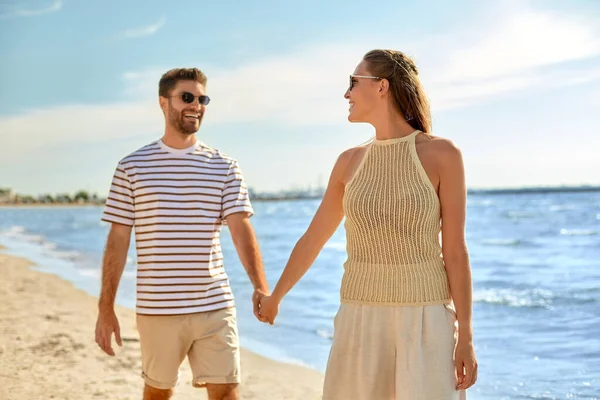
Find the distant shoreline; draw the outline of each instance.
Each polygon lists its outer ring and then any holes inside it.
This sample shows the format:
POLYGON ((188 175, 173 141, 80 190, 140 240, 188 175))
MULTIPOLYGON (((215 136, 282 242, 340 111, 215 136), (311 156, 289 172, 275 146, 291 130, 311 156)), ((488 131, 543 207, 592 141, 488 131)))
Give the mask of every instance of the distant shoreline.
POLYGON ((535 187, 513 188, 475 189, 468 189, 468 195, 489 194, 530 194, 534 193, 538 194, 553 193, 587 192, 596 192, 600 191, 600 186, 578 186, 572 187, 567 186, 563 187, 535 187))
MULTIPOLYGON (((501 188, 479 189, 472 188, 467 190, 468 195, 495 195, 512 194, 516 195, 525 194, 573 193, 584 192, 600 192, 600 186, 566 186, 562 187, 534 187, 512 188, 501 188)), ((105 203, 101 200, 96 200, 92 202, 49 202, 0 202, 0 208, 29 207, 103 207, 105 203)), ((310 200, 319 200, 323 197, 312 195, 308 196, 300 195, 289 196, 283 195, 275 195, 257 194, 252 199, 253 202, 276 202, 287 201, 310 200)))

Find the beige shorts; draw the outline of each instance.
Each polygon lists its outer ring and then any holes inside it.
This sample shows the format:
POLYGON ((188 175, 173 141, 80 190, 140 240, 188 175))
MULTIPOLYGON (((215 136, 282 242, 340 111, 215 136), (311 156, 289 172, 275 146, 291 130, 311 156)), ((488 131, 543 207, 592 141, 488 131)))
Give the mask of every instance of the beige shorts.
POLYGON ((175 386, 179 379, 179 368, 187 355, 194 378, 193 385, 200 387, 206 384, 227 384, 240 382, 240 359, 235 307, 214 311, 182 315, 137 315, 137 328, 139 333, 142 358, 142 375, 147 385, 161 389, 169 389, 175 386))
POLYGON ((423 306, 376 306, 348 304, 342 303, 334 321, 334 337, 325 377, 323 400, 466 400, 466 391, 456 391, 455 369, 453 359, 457 336, 456 314, 452 306, 443 304, 423 306))

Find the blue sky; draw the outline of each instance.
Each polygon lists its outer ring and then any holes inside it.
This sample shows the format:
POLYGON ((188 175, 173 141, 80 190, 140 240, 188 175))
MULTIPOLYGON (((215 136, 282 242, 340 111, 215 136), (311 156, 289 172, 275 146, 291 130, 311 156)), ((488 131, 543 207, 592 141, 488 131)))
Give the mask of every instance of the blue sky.
POLYGON ((105 195, 117 160, 162 135, 164 127, 157 99, 157 83, 163 71, 176 66, 196 66, 206 72, 212 101, 199 134, 202 141, 238 159, 250 186, 266 192, 325 183, 339 153, 372 137, 371 127, 347 123, 347 101, 343 98, 348 76, 365 52, 373 48, 395 48, 414 57, 432 105, 434 134, 454 140, 463 151, 469 187, 503 187, 600 183, 600 4, 596 0, 580 1, 379 1, 368 5, 363 1, 298 2, 270 1, 221 2, 171 3, 152 1, 5 1, 0 1, 0 185, 22 193, 71 192, 81 188, 105 195))

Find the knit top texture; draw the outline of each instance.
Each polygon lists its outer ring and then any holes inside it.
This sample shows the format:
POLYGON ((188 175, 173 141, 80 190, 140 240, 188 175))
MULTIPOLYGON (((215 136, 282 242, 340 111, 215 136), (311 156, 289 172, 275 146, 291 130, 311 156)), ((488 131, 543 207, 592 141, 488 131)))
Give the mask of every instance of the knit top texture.
POLYGON ((416 131, 408 136, 385 140, 374 140, 369 146, 356 172, 346 186, 343 202, 345 221, 347 257, 341 287, 341 301, 348 303, 383 305, 423 305, 449 303, 451 299, 448 278, 442 257, 440 244, 441 214, 439 198, 418 157, 414 141, 420 131, 416 131))

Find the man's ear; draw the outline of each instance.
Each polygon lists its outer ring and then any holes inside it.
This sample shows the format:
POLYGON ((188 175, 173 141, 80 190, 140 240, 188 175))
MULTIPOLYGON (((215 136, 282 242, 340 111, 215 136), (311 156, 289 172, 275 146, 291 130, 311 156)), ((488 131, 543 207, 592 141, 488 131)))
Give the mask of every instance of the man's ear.
POLYGON ((167 97, 159 96, 159 105, 161 109, 162 109, 164 113, 166 113, 168 101, 167 97))

